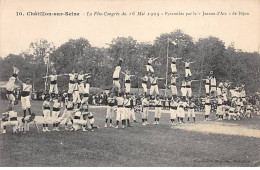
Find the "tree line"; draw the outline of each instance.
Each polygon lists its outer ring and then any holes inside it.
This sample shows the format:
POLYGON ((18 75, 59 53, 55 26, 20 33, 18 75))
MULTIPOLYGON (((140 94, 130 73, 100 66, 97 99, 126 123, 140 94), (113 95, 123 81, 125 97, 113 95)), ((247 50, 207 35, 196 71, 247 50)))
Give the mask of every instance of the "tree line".
MULTIPOLYGON (((260 90, 260 56, 258 52, 251 53, 236 49, 233 43, 226 48, 224 42, 218 38, 210 36, 206 38, 202 38, 195 42, 191 36, 177 29, 173 32, 162 34, 156 38, 153 42, 139 42, 131 37, 118 37, 113 39, 107 48, 98 48, 91 45, 87 39, 83 38, 76 39, 72 39, 56 48, 51 42, 43 39, 31 43, 27 50, 18 55, 10 54, 4 58, 0 58, 0 81, 7 81, 12 72, 12 66, 16 66, 20 69, 19 76, 22 80, 28 77, 32 79, 34 89, 44 89, 44 85, 45 79, 41 78, 46 75, 47 65, 49 65, 49 74, 53 68, 57 71, 57 74, 69 73, 74 69, 78 72, 82 70, 86 73, 92 73, 91 84, 92 87, 106 88, 112 86, 112 74, 119 58, 124 59, 122 71, 128 70, 136 76, 132 81, 132 87, 136 88, 141 87, 141 82, 140 78, 144 76, 145 72, 145 65, 149 57, 158 57, 153 66, 157 77, 166 77, 167 53, 169 57, 176 56, 184 60, 189 59, 196 62, 191 65, 192 79, 201 80, 207 76, 212 70, 218 82, 228 80, 233 82, 233 86, 244 84, 248 92, 253 93, 260 90)), ((68 77, 64 76, 58 78, 58 84, 60 89, 67 90, 68 77)), ((184 78, 184 63, 177 61, 177 69, 180 76, 179 81, 179 85, 184 78)), ((193 86, 195 93, 199 91, 199 88, 204 88, 204 84, 201 86, 200 82, 195 82, 193 86)), ((159 87, 164 88, 165 81, 159 81, 159 87)), ((169 62, 168 79, 170 79, 170 59, 169 62)))

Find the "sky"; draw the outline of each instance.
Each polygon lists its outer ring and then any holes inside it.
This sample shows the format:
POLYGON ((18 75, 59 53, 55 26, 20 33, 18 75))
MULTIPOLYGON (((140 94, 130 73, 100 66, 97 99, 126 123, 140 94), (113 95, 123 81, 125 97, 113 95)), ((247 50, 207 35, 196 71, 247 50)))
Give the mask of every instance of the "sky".
POLYGON ((6 57, 9 53, 18 54, 28 49, 30 43, 38 40, 42 38, 54 43, 57 47, 71 39, 75 39, 83 37, 90 41, 91 45, 99 47, 107 47, 113 38, 121 36, 131 36, 139 42, 152 42, 163 33, 169 33, 177 29, 181 29, 185 33, 193 37, 195 41, 201 38, 205 38, 209 36, 214 36, 220 38, 227 46, 234 42, 235 47, 244 51, 251 52, 259 52, 260 40, 260 0, 148 0, 124 0, 126 1, 118 0, 75 0, 71 1, 65 0, 0 0, 0 57, 6 57), (69 12, 80 13, 80 16, 27 16, 27 12, 36 12, 69 12), (94 14, 96 12, 104 13, 105 12, 120 13, 125 12, 128 16, 86 16, 87 12, 94 14), (211 15, 202 16, 202 12, 209 13, 215 13, 222 12, 228 15, 211 15), (185 15, 166 16, 164 12, 173 13, 179 12, 185 15), (160 13, 160 16, 148 16, 148 13, 155 13, 160 13), (137 16, 137 12, 144 12, 145 16, 137 16), (249 13, 249 15, 239 15, 239 12, 249 13), (16 12, 22 12, 23 16, 18 16, 16 12), (198 14, 186 16, 186 13, 194 13, 198 14), (128 14, 134 12, 134 17, 128 14), (234 12, 238 15, 229 15, 234 12))

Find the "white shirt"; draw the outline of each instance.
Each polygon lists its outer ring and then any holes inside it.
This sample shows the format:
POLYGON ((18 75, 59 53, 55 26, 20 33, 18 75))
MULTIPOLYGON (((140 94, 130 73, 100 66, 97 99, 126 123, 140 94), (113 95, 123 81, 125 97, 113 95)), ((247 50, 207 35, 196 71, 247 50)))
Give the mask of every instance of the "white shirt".
POLYGON ((152 85, 155 84, 157 84, 157 79, 159 78, 155 77, 150 77, 150 81, 152 85))
POLYGON ((142 101, 142 106, 149 106, 149 103, 147 99, 145 97, 142 101))
POLYGON ((150 58, 148 61, 148 64, 152 64, 153 60, 153 59, 150 58))
POLYGON ((6 90, 11 91, 15 90, 14 89, 14 86, 16 78, 12 77, 10 77, 9 80, 6 85, 6 90))
POLYGON ((60 108, 60 102, 59 104, 58 100, 55 99, 53 104, 53 108, 60 108))
POLYGON ((144 81, 148 81, 148 76, 144 76, 143 79, 144 81))
POLYGON ((57 80, 57 75, 50 75, 50 80, 53 81, 57 80))
POLYGON ((170 105, 172 106, 170 107, 178 107, 178 103, 175 101, 171 101, 170 105))
POLYGON ((84 92, 85 94, 89 94, 90 84, 87 83, 84 88, 84 92))
POLYGON ((182 88, 185 88, 186 86, 186 82, 182 82, 182 88))
POLYGON ((75 74, 70 73, 69 75, 69 79, 70 81, 74 81, 75 79, 75 74))
POLYGON ((121 72, 121 67, 119 66, 118 65, 115 69, 114 73, 113 74, 113 78, 119 78, 120 70, 121 72))
POLYGON ((127 74, 125 74, 125 80, 130 80, 130 76, 127 74))
POLYGON ((210 81, 210 79, 206 79, 206 85, 209 85, 210 81))
POLYGON ((30 85, 28 85, 24 83, 22 83, 22 91, 24 91, 31 92, 32 88, 32 85, 28 84, 30 85))
POLYGON ((171 84, 175 84, 176 83, 177 77, 171 77, 171 84))
POLYGON ((216 86, 216 78, 212 78, 211 81, 211 86, 216 86))
POLYGON ((185 105, 185 103, 183 102, 179 102, 178 105, 178 109, 184 109, 185 105))
POLYGON ((50 107, 50 102, 48 101, 44 101, 43 103, 43 107, 50 107))
POLYGON ((172 63, 176 63, 177 59, 175 57, 171 57, 172 63))
POLYGON ((17 112, 13 111, 9 111, 9 118, 17 117, 17 112))
POLYGON ((205 103, 209 103, 210 105, 210 99, 208 97, 205 101, 205 103))
POLYGON ((131 104, 130 99, 124 99, 124 105, 126 106, 130 106, 130 102, 131 104))
POLYGON ((187 87, 188 85, 190 89, 191 85, 191 81, 187 81, 186 84, 187 87))
POLYGON ((190 66, 190 62, 185 62, 185 68, 190 66))
POLYGON ((161 100, 161 99, 156 100, 158 99, 155 100, 155 105, 162 105, 161 100))
POLYGON ((78 76, 78 80, 84 80, 84 75, 83 74, 79 74, 78 76))
POLYGON ((81 117, 81 114, 83 114, 79 111, 78 110, 75 114, 75 116, 80 117, 81 117))
POLYGON ((223 87, 223 83, 221 81, 218 86, 221 88, 223 87))
POLYGON ((222 99, 220 98, 218 98, 218 104, 222 104, 222 99))
POLYGON ((67 101, 66 106, 67 110, 69 108, 73 108, 73 106, 74 106, 72 101, 67 101))
POLYGON ((231 97, 235 97, 235 90, 231 89, 230 91, 231 97))
POLYGON ((122 97, 118 97, 116 98, 117 102, 117 105, 123 105, 124 103, 124 98, 122 97))
POLYGON ((76 83, 73 90, 76 91, 80 90, 79 89, 79 87, 78 83, 76 83))

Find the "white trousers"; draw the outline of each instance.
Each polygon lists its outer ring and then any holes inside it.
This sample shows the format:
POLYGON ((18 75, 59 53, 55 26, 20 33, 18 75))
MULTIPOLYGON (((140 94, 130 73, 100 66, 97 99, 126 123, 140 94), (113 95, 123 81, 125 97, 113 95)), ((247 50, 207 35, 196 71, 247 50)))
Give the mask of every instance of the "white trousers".
POLYGON ((115 107, 113 106, 107 106, 106 120, 107 119, 112 119, 114 115, 115 109, 115 107))
POLYGON ((52 123, 54 123, 58 122, 58 118, 60 113, 60 111, 52 111, 52 123))
POLYGON ((205 105, 205 115, 209 115, 211 110, 211 105, 205 105))
POLYGON ((153 73, 154 71, 153 67, 150 65, 146 65, 146 71, 149 72, 149 71, 153 73))
POLYGON ((171 85, 172 96, 173 95, 178 95, 178 93, 176 85, 171 85))
POLYGON ((185 69, 185 77, 191 76, 192 75, 190 69, 185 69))
POLYGON ((192 116, 194 118, 195 117, 195 113, 194 109, 188 109, 188 117, 192 116))
POLYGON ((117 87, 119 90, 121 87, 119 81, 120 80, 113 80, 113 86, 117 87))
POLYGON ((130 83, 125 83, 125 91, 126 93, 130 93, 131 85, 130 83))
POLYGON ((75 87, 75 83, 69 83, 69 86, 68 93, 73 93, 75 87))
POLYGON ((176 64, 172 64, 171 62, 171 69, 172 73, 178 72, 177 71, 176 64))
POLYGON ((17 121, 12 121, 8 120, 10 121, 4 121, 6 122, 1 121, 1 129, 5 128, 3 127, 6 126, 13 126, 13 132, 15 132, 18 128, 18 121, 16 120, 17 121))
POLYGON ((147 93, 147 84, 146 83, 142 83, 142 87, 144 91, 144 93, 147 93))
POLYGON ((15 102, 15 98, 14 94, 6 94, 7 99, 11 102, 14 103, 15 102))
POLYGON ((133 107, 131 110, 130 108, 130 119, 132 117, 133 120, 136 120, 135 116, 135 112, 133 107))
POLYGON ((178 108, 177 111, 177 116, 181 118, 184 118, 185 117, 185 113, 184 108, 178 108))
POLYGON ((157 118, 160 118, 161 116, 161 107, 155 107, 155 116, 153 117, 157 118))
POLYGON ((173 109, 170 109, 170 119, 176 119, 177 114, 177 110, 173 109))
POLYGON ((154 91, 156 93, 154 94, 159 94, 159 92, 158 85, 151 85, 150 91, 150 95, 153 95, 154 91))
POLYGON ((182 96, 186 96, 187 92, 187 91, 186 87, 181 87, 181 90, 182 96))
POLYGON ((82 94, 84 93, 84 83, 82 82, 78 85, 79 89, 79 93, 82 94))
POLYGON ((142 118, 143 119, 147 119, 148 117, 148 109, 149 111, 148 107, 143 107, 142 118))
POLYGON ((58 94, 58 89, 57 84, 50 84, 50 86, 49 93, 53 93, 58 94))
POLYGON ((46 124, 52 123, 51 119, 50 110, 44 109, 43 112, 43 122, 46 124))
POLYGON ((190 88, 186 88, 186 93, 188 97, 191 97, 192 95, 192 89, 190 88))
POLYGON ((21 97, 21 101, 22 109, 25 110, 26 110, 26 109, 31 107, 30 100, 30 96, 25 96, 27 97, 21 97))
POLYGON ((206 93, 208 94, 210 92, 209 85, 205 85, 206 93))
POLYGON ((130 108, 125 108, 125 119, 130 119, 130 108))
POLYGON ((79 91, 74 91, 73 94, 73 103, 80 103, 81 101, 79 93, 79 91))
POLYGON ((126 119, 125 118, 125 108, 121 107, 117 108, 116 120, 118 121, 126 119))

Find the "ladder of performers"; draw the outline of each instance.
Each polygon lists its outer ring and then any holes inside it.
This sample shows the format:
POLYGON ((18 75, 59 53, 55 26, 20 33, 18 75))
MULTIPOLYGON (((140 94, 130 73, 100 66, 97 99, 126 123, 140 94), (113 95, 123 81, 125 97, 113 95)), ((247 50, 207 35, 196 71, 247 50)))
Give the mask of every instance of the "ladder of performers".
MULTIPOLYGON (((75 123, 75 129, 82 125, 86 126, 86 120, 89 119, 93 131, 94 115, 88 110, 88 100, 90 87, 89 82, 90 74, 82 71, 78 74, 73 69, 71 73, 57 75, 55 70, 52 70, 52 74, 44 77, 45 79, 50 78, 50 83, 49 96, 47 95, 43 104, 44 118, 48 119, 50 116, 50 102, 49 98, 51 98, 53 103, 52 119, 54 131, 59 131, 57 127, 63 119, 69 120, 68 112, 64 112, 64 115, 60 116, 60 110, 63 106, 62 103, 66 103, 66 110, 69 111, 76 109, 78 115, 75 114, 73 121, 79 124, 75 123), (60 76, 69 76, 68 92, 64 94, 63 98, 58 96, 57 78, 60 76), (78 122, 78 119, 83 113, 85 117, 82 123, 78 122), (61 99, 68 100, 62 102, 61 99)), ((246 99, 246 95, 244 85, 230 89, 231 82, 220 82, 217 88, 216 80, 212 71, 208 77, 204 79, 205 83, 206 96, 205 103, 205 120, 209 120, 208 118, 211 111, 211 100, 217 99, 218 106, 217 113, 220 119, 223 119, 224 113, 228 112, 229 120, 232 116, 233 119, 240 118, 240 113, 244 113, 242 108, 246 99)), ((188 99, 189 109, 193 108, 192 116, 195 122, 194 104, 191 99, 192 95, 191 87, 191 83, 199 80, 191 80, 190 64, 195 62, 183 61, 185 65, 185 78, 182 82, 181 91, 181 97, 179 100, 176 84, 176 79, 180 76, 177 74, 176 63, 180 58, 175 57, 171 57, 171 85, 164 85, 172 90, 171 110, 178 108, 178 121, 183 122, 184 114, 184 108, 187 102, 186 96, 188 99)), ((121 117, 130 106, 129 94, 131 89, 131 78, 136 75, 131 75, 129 71, 121 72, 121 68, 123 60, 120 59, 113 74, 113 87, 112 92, 118 92, 116 100, 118 109, 117 111, 116 126, 118 129, 118 123, 122 118, 122 125, 126 126, 126 119, 129 126, 129 111, 127 111, 127 119, 121 117), (120 73, 124 74, 125 78, 125 95, 122 95, 120 83, 120 73)), ((143 109, 142 120, 145 126, 147 123, 147 107, 150 99, 155 93, 155 97, 153 98, 155 105, 155 117, 154 124, 159 124, 159 122, 161 111, 161 101, 159 95, 158 80, 163 80, 166 78, 159 78, 155 75, 152 63, 158 58, 149 58, 146 67, 146 71, 145 75, 142 79, 142 86, 144 90, 144 96, 142 100, 142 105, 143 109), (147 83, 149 80, 151 85, 149 96, 148 94, 147 83)), ((14 84, 16 80, 22 85, 21 98, 21 103, 24 114, 22 122, 26 121, 26 117, 30 120, 35 114, 31 113, 31 106, 30 101, 32 89, 31 81, 28 77, 23 83, 18 77, 19 69, 13 66, 13 73, 6 85, 7 94, 6 95, 9 101, 7 112, 13 110, 15 99, 13 94, 14 88, 14 84), (27 109, 30 117, 26 116, 27 109)), ((17 112, 14 119, 7 120, 9 121, 17 121, 17 112)), ((246 107, 247 113, 251 110, 250 107, 246 107)), ((171 118, 172 123, 174 124, 174 118, 171 118)), ((44 127, 46 131, 46 124, 44 124, 44 127)), ((85 126, 82 130, 86 130, 85 126)))
MULTIPOLYGON (((78 105, 79 108, 82 102, 88 100, 90 89, 89 78, 91 77, 90 73, 85 73, 82 71, 78 73, 73 70, 68 74, 57 74, 53 68, 51 75, 44 76, 43 78, 47 80, 48 78, 50 80, 49 87, 49 93, 44 94, 46 96, 50 95, 50 98, 58 98, 58 91, 59 93, 57 82, 58 77, 63 76, 69 76, 68 91, 61 96, 63 99, 72 97, 73 103, 78 105)), ((224 82, 220 82, 217 87, 216 79, 211 71, 209 76, 204 79, 205 83, 206 98, 217 98, 221 99, 223 103, 228 101, 228 96, 230 96, 234 102, 238 99, 242 99, 244 101, 246 95, 244 85, 230 89, 231 82, 228 81, 224 82)), ((180 99, 184 101, 192 99, 192 82, 198 81, 200 80, 192 80, 191 78, 192 74, 190 69, 190 65, 195 62, 191 62, 188 58, 186 61, 182 61, 185 66, 185 76, 180 88, 181 94, 178 94, 177 85, 177 78, 181 78, 177 73, 177 69, 176 64, 178 60, 181 60, 181 58, 173 57, 169 57, 171 60, 171 64, 170 68, 171 70, 170 85, 165 84, 165 87, 171 89, 172 98, 178 98, 180 95, 180 99)), ((142 80, 142 86, 144 93, 143 95, 146 97, 150 97, 150 99, 155 99, 159 94, 158 81, 166 79, 157 77, 153 68, 153 62, 158 58, 149 58, 146 65, 146 72, 142 80), (147 88, 148 80, 151 84, 148 95, 148 86, 147 88)), ((6 86, 7 93, 7 97, 10 102, 8 108, 13 107, 15 99, 13 94, 14 86, 15 81, 17 80, 21 83, 22 87, 21 97, 25 100, 21 103, 30 103, 28 98, 32 90, 31 80, 27 78, 24 83, 18 78, 19 69, 17 67, 13 67, 13 73, 8 82, 6 86)), ((131 86, 131 78, 136 76, 135 75, 131 75, 129 69, 122 73, 121 69, 123 61, 122 59, 119 59, 117 66, 115 68, 113 75, 113 87, 111 91, 117 95, 118 92, 121 92, 120 77, 120 73, 124 75, 124 83, 125 89, 124 91, 126 95, 130 94, 131 86)), ((24 109, 26 106, 31 104, 25 104, 24 109)))
MULTIPOLYGON (((49 93, 46 92, 45 96, 50 95, 51 98, 58 98, 58 91, 59 93, 57 82, 58 77, 63 76, 69 76, 68 92, 63 95, 67 98, 72 97, 74 103, 80 106, 81 100, 87 100, 89 96, 90 86, 89 82, 89 78, 91 77, 90 73, 84 73, 82 70, 78 73, 73 70, 68 74, 57 74, 55 69, 53 69, 50 75, 43 77, 47 83, 47 79, 51 80, 50 81, 49 86, 49 93)), ((191 79, 192 74, 190 69, 190 65, 195 62, 189 60, 183 61, 179 58, 174 56, 175 57, 168 57, 171 61, 170 68, 171 69, 170 84, 165 84, 165 87, 171 89, 171 93, 173 98, 179 97, 183 100, 191 100, 192 96, 192 82, 200 81, 191 79), (181 93, 180 95, 178 94, 177 83, 177 79, 181 77, 177 73, 177 69, 176 64, 179 59, 184 63, 185 67, 185 75, 184 80, 182 80, 180 89, 181 93)), ((227 101, 227 97, 229 94, 233 98, 243 98, 244 101, 246 93, 245 94, 244 84, 240 87, 235 87, 234 89, 230 89, 231 82, 228 81, 224 82, 220 82, 218 86, 215 78, 212 71, 211 71, 209 76, 202 80, 205 81, 205 85, 206 97, 221 98, 225 102, 227 101)), ((153 68, 153 62, 158 58, 148 58, 147 64, 145 65, 146 69, 146 73, 142 78, 142 85, 144 96, 148 96, 152 99, 159 95, 158 80, 165 80, 165 78, 161 78, 157 77, 153 68), (148 94, 148 80, 151 86, 148 94)), ((123 61, 122 59, 119 59, 118 63, 114 71, 113 76, 113 87, 111 91, 116 93, 121 92, 120 77, 120 73, 124 75, 124 84, 125 88, 124 92, 126 95, 130 94, 131 86, 131 78, 136 76, 135 75, 131 75, 129 69, 122 73, 121 69, 123 61)), ((17 75, 19 71, 15 66, 13 69, 13 74, 10 78, 6 86, 7 92, 7 97, 10 101, 10 106, 14 106, 14 100, 15 98, 13 94, 14 86, 15 81, 18 80, 22 85, 22 97, 30 96, 28 95, 32 89, 30 82, 31 80, 27 78, 25 83, 21 82, 17 75)))

